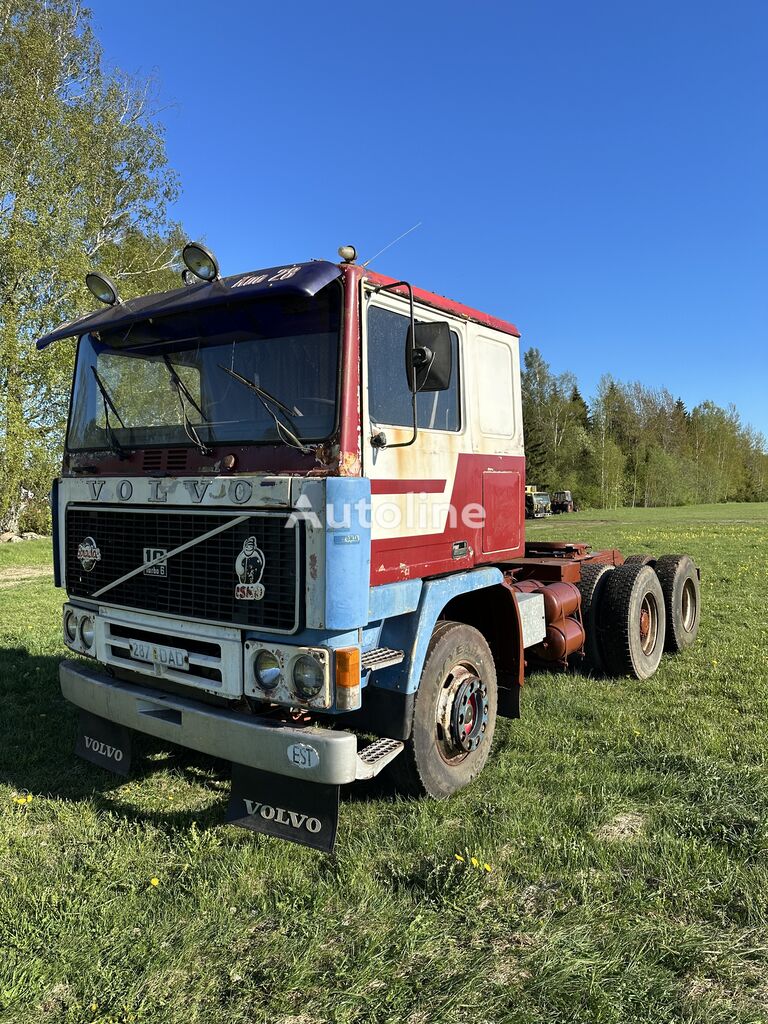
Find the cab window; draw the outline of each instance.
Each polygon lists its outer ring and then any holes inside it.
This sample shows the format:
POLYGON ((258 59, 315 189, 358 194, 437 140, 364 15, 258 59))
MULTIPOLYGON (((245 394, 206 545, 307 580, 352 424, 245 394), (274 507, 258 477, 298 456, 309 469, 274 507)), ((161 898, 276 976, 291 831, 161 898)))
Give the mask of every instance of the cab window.
MULTIPOLYGON (((411 398, 405 368, 405 348, 410 317, 372 305, 368 311, 368 393, 370 419, 376 425, 408 426, 412 424, 411 398)), ((452 356, 451 382, 447 390, 436 392, 423 392, 417 395, 417 421, 419 429, 458 431, 460 427, 459 370, 458 334, 451 330, 452 356)))

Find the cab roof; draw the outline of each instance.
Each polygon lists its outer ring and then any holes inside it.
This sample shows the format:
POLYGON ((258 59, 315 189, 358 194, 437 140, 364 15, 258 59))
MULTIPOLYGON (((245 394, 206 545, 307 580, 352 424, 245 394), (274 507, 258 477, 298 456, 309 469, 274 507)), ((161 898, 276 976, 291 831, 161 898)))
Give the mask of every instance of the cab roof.
POLYGON ((204 282, 168 291, 142 296, 100 309, 95 312, 64 324, 37 341, 37 348, 42 349, 60 339, 82 335, 86 333, 125 328, 135 323, 148 321, 182 312, 191 312, 221 304, 243 301, 247 299, 279 296, 294 297, 312 297, 328 284, 341 276, 340 266, 326 261, 314 261, 308 263, 269 268, 231 276, 211 282, 204 282))
MULTIPOLYGON (((521 333, 514 324, 492 316, 435 293, 414 287, 413 292, 415 301, 445 312, 455 316, 519 338, 521 333)), ((365 280, 375 285, 391 285, 396 283, 396 279, 390 278, 372 271, 364 271, 365 280)), ((407 294, 407 288, 392 289, 399 294, 407 294)))
MULTIPOLYGON (((318 260, 252 271, 226 277, 213 282, 203 282, 163 292, 150 294, 105 307, 62 325, 37 340, 37 348, 42 349, 61 339, 80 336, 87 333, 126 328, 135 323, 151 321, 171 315, 249 299, 279 296, 312 297, 328 284, 345 274, 351 274, 375 286, 397 284, 396 280, 352 264, 337 265, 328 261, 318 260)), ((413 287, 415 301, 460 318, 518 337, 520 333, 515 325, 431 292, 413 287)), ((407 294, 407 289, 400 287, 391 290, 400 294, 407 294)))

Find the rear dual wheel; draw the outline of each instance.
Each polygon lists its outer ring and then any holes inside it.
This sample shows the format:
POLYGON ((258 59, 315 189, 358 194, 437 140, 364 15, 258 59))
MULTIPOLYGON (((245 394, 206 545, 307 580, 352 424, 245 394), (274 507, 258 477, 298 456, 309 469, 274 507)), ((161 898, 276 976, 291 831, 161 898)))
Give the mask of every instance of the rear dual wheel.
POLYGON ((666 611, 664 595, 657 575, 649 565, 625 564, 616 568, 607 576, 597 615, 597 636, 607 673, 616 676, 631 676, 638 679, 647 679, 658 669, 664 649, 666 622, 666 611))
POLYGON ((581 577, 578 585, 581 595, 581 606, 582 620, 585 632, 584 657, 584 668, 590 673, 596 675, 603 674, 606 670, 598 625, 598 611, 608 574, 614 571, 613 565, 602 563, 586 563, 581 566, 581 577))
POLYGON ((697 636, 700 618, 700 588, 699 573, 692 559, 686 555, 667 555, 658 559, 655 568, 664 596, 667 622, 665 644, 666 651, 678 652, 692 645, 697 636))

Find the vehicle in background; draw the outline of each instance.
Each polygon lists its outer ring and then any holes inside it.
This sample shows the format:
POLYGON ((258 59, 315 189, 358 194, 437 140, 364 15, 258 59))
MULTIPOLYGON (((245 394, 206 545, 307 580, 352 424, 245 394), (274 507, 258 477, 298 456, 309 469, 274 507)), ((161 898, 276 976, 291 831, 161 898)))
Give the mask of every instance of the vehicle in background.
POLYGON ((551 503, 551 511, 555 514, 575 512, 577 509, 570 490, 553 491, 551 503))
POLYGON ((525 499, 526 515, 527 518, 540 518, 548 516, 552 514, 552 506, 550 496, 548 492, 538 491, 531 493, 526 493, 525 499))

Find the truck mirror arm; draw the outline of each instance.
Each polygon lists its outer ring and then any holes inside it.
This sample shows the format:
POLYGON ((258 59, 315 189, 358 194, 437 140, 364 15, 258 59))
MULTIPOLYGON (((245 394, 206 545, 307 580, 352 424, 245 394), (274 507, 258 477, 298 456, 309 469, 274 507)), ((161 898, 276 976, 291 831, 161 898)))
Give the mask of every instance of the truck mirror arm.
MULTIPOLYGON (((416 334, 415 329, 415 321, 413 287, 408 281, 398 281, 392 283, 378 286, 373 290, 375 295, 382 291, 403 287, 408 290, 409 300, 410 332, 411 343, 416 352, 414 343, 416 334)), ((414 369, 408 382, 411 394, 413 432, 411 438, 407 441, 390 444, 385 443, 388 448, 408 447, 414 444, 418 436, 417 417, 417 392, 415 380, 415 365, 412 361, 414 369)))

